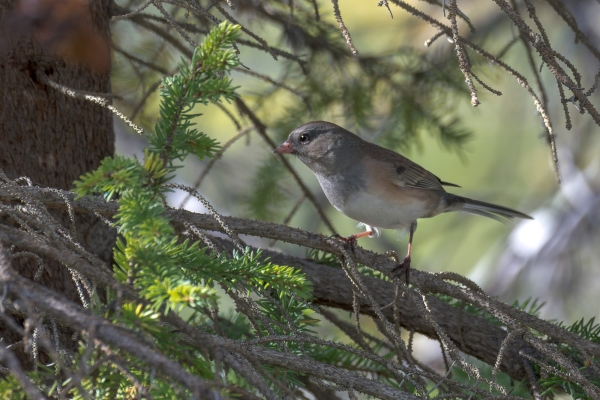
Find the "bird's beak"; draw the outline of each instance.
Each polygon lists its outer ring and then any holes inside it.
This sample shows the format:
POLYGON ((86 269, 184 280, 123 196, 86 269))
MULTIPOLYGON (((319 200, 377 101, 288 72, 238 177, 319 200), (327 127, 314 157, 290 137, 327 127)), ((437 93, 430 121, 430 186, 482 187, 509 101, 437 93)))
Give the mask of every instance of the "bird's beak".
POLYGON ((279 154, 290 154, 294 152, 294 150, 291 144, 287 141, 286 141, 274 150, 273 152, 279 154))

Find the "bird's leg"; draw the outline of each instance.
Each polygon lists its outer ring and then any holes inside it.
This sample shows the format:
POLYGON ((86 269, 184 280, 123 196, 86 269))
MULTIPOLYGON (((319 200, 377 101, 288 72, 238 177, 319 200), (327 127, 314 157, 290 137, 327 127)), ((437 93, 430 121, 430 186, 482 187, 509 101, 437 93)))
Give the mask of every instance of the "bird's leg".
POLYGON ((342 241, 344 242, 344 248, 346 249, 350 248, 354 254, 354 250, 357 240, 358 239, 366 236, 370 236, 374 233, 373 232, 372 230, 367 230, 367 231, 351 235, 347 237, 343 237, 339 235, 333 235, 333 237, 337 237, 338 238, 342 241))
POLYGON ((370 230, 369 230, 356 234, 354 234, 342 239, 345 243, 346 249, 349 245, 353 253, 354 253, 355 246, 357 242, 357 239, 367 236, 371 236, 373 232, 370 230))
POLYGON ((416 222, 413 222, 410 227, 407 254, 403 261, 398 265, 392 269, 392 273, 398 272, 399 276, 404 270, 405 274, 407 287, 409 283, 409 274, 411 262, 411 255, 413 236, 416 229, 416 222))

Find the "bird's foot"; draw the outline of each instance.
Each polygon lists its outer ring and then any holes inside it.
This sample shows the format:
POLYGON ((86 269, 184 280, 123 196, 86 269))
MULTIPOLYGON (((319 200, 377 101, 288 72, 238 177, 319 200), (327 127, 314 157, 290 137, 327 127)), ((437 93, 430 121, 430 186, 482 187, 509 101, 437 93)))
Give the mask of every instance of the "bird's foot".
POLYGON ((410 270, 411 260, 410 256, 406 256, 403 261, 393 268, 391 272, 392 272, 395 276, 400 277, 404 271, 406 279, 406 284, 408 287, 409 283, 409 274, 410 270))
POLYGON ((344 249, 346 250, 350 249, 354 255, 355 251, 355 247, 357 243, 357 236, 355 235, 351 235, 347 237, 340 236, 339 234, 335 234, 335 235, 330 236, 330 238, 336 238, 341 240, 344 244, 344 249))

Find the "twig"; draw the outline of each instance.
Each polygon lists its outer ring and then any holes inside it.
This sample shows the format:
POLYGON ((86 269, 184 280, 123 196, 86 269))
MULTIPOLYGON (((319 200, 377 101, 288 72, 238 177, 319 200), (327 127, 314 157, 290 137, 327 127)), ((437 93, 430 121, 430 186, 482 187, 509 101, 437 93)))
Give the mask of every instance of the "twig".
MULTIPOLYGON (((131 18, 132 22, 154 33, 158 36, 162 38, 174 47, 190 60, 192 58, 193 52, 168 32, 152 23, 149 22, 146 18, 141 15, 136 15, 131 18)), ((159 22, 165 23, 164 18, 159 22)))
POLYGON ((140 13, 144 10, 151 4, 155 1, 153 0, 148 0, 148 1, 134 11, 124 14, 113 16, 111 17, 111 21, 114 21, 126 19, 130 18, 140 13))
POLYGON ((113 43, 112 42, 112 47, 116 52, 121 54, 128 59, 149 68, 158 72, 164 75, 168 75, 169 71, 162 67, 153 63, 143 60, 127 52, 120 47, 113 43))
POLYGON ((241 24, 232 16, 228 13, 218 4, 214 6, 224 15, 226 19, 235 24, 240 24, 241 30, 253 38, 262 45, 265 50, 272 56, 274 60, 278 60, 276 53, 272 51, 266 40, 257 35, 249 30, 241 24))
POLYGON ((36 77, 38 81, 45 84, 70 96, 70 97, 89 100, 91 98, 97 98, 107 102, 106 98, 107 99, 122 99, 121 96, 108 93, 101 93, 84 91, 67 87, 56 82, 51 80, 45 72, 38 69, 36 72, 36 77))
POLYGON ((498 372, 500 368, 504 354, 506 350, 512 339, 516 336, 522 334, 522 331, 518 330, 513 330, 506 336, 501 345, 498 354, 497 359, 494 365, 492 372, 492 379, 495 380, 498 372))
MULTIPOLYGON (((12 351, 3 344, 5 343, 0 343, 0 359, 8 368, 10 372, 17 380, 23 389, 31 399, 42 400, 46 398, 34 385, 24 371, 19 361, 12 351)), ((2 270, 10 268, 10 258, 0 242, 0 270, 2 270)), ((8 288, 5 284, 5 290, 8 288)), ((1 313, 5 313, 3 309, 1 313)))
MULTIPOLYGON (((294 205, 288 214, 284 219, 282 222, 282 225, 288 225, 290 221, 296 213, 306 198, 307 197, 303 194, 300 198, 294 205)), ((269 246, 274 246, 276 242, 275 240, 274 240, 269 243, 269 246)))
POLYGON ((334 14, 346 43, 350 49, 353 55, 358 55, 358 52, 354 46, 349 32, 344 23, 341 14, 339 7, 338 0, 331 0, 333 5, 334 14))
POLYGON ((426 41, 425 41, 424 45, 427 47, 429 47, 439 38, 445 35, 447 33, 441 30, 436 33, 436 34, 426 41))
MULTIPOLYGON (((550 48, 538 34, 532 31, 530 27, 525 24, 511 7, 507 4, 505 0, 493 0, 509 17, 517 26, 521 32, 532 44, 550 70, 559 82, 571 89, 579 100, 583 109, 588 112, 596 124, 600 126, 600 115, 588 98, 583 95, 583 93, 576 83, 575 84, 569 76, 555 59, 556 52, 550 48)), ((557 160, 554 156, 553 159, 556 165, 557 160)))
POLYGON ((96 337, 103 342, 114 346, 134 356, 141 361, 153 365, 165 375, 189 389, 196 398, 211 398, 213 394, 210 384, 191 374, 178 364, 172 361, 163 355, 133 339, 135 335, 122 328, 109 323, 103 319, 85 312, 74 304, 46 288, 19 276, 6 265, 0 265, 0 282, 8 284, 10 294, 30 303, 46 315, 52 316, 81 331, 85 330, 92 326, 96 326, 96 337))
MULTIPOLYGON (((263 44, 241 38, 240 38, 235 41, 242 45, 258 49, 269 53, 273 53, 284 58, 295 61, 300 67, 305 75, 308 73, 308 63, 303 59, 277 47, 269 46, 266 49, 263 44)), ((151 15, 145 14, 141 14, 132 19, 133 22, 137 23, 162 36, 162 32, 158 31, 159 28, 152 24, 149 24, 147 20, 152 20, 163 24, 167 23, 164 19, 151 15)), ((196 33, 200 33, 205 35, 209 33, 210 29, 182 22, 178 24, 184 29, 190 32, 196 33)), ((205 10, 198 7, 192 2, 191 5, 191 9, 197 13, 207 18, 218 25, 221 21, 205 10)), ((169 41, 173 39, 171 35, 169 41)))
MULTIPOLYGON (((227 141, 211 159, 196 181, 192 187, 193 189, 198 190, 204 179, 210 171, 218 159, 219 160, 221 158, 225 151, 239 139, 251 132, 255 128, 251 127, 240 130, 234 137, 233 137, 227 141)), ((185 198, 183 199, 178 208, 184 208, 187 203, 193 195, 189 191, 185 198)))
POLYGON ((478 98, 476 89, 471 79, 471 74, 470 67, 466 59, 461 43, 456 19, 457 9, 456 0, 450 0, 448 18, 451 21, 452 35, 455 44, 455 48, 459 62, 459 66, 465 78, 471 94, 471 105, 474 107, 478 106, 480 102, 478 98))
POLYGON ((378 7, 382 7, 382 6, 386 7, 392 19, 393 19, 393 15, 391 10, 389 6, 389 4, 387 0, 380 0, 378 3, 378 7))
POLYGON ((536 378, 535 373, 529 360, 523 360, 523 364, 525 369, 527 373, 528 379, 533 392, 533 396, 535 400, 542 400, 541 392, 536 378))
POLYGON ((286 90, 298 97, 305 105, 310 113, 312 113, 312 108, 307 98, 302 94, 296 90, 285 84, 281 82, 276 81, 272 79, 266 75, 262 74, 243 68, 235 67, 234 70, 247 75, 255 77, 271 84, 275 86, 286 90))
POLYGON ((108 100, 99 96, 82 93, 80 92, 52 81, 46 74, 46 73, 40 70, 36 70, 36 75, 39 81, 57 90, 70 97, 86 100, 97 104, 109 110, 119 117, 139 134, 143 134, 143 129, 135 124, 117 109, 108 103, 108 100))
POLYGON ((17 380, 30 399, 41 400, 47 400, 47 397, 42 394, 33 384, 21 366, 17 358, 12 351, 0 345, 0 359, 8 368, 8 370, 17 380))
POLYGON ((520 36, 514 36, 512 40, 507 43, 502 49, 495 57, 499 59, 501 59, 515 43, 519 40, 520 36))
POLYGON ((215 104, 219 109, 225 113, 226 115, 232 122, 235 126, 238 132, 242 130, 242 125, 238 119, 220 102, 219 102, 215 104))
POLYGON ((541 116, 545 126, 548 131, 548 135, 550 146, 552 159, 555 171, 555 175, 558 183, 561 183, 559 163, 556 144, 556 140, 553 127, 549 116, 544 106, 527 81, 522 75, 502 61, 498 59, 472 42, 464 41, 465 44, 470 47, 479 54, 494 62, 514 77, 521 86, 525 88, 533 100, 537 110, 541 116))
POLYGON ((320 21, 320 17, 318 8, 318 4, 317 4, 316 0, 309 0, 313 6, 314 10, 315 17, 315 21, 318 22, 320 21))
MULTIPOLYGON (((544 106, 523 76, 504 62, 470 41, 464 38, 460 37, 460 42, 469 47, 492 62, 498 65, 514 77, 520 85, 524 87, 532 98, 537 109, 540 113, 543 121, 548 131, 553 164, 555 168, 556 178, 559 185, 561 180, 554 132, 551 121, 544 106)), ((427 22, 433 26, 444 31, 448 34, 452 34, 452 28, 445 25, 426 14, 409 5, 402 0, 388 0, 417 17, 427 22)), ((519 17, 505 1, 501 0, 494 0, 512 18, 514 23, 522 23, 519 17)), ((600 126, 600 115, 598 115, 598 119, 593 118, 600 126)), ((593 106, 586 99, 586 103, 593 109, 593 106)), ((524 34, 532 32, 529 30, 521 33, 524 34)))
POLYGON ((146 92, 142 98, 136 105, 133 109, 131 115, 131 119, 134 120, 139 112, 140 112, 151 95, 159 88, 163 81, 163 79, 161 78, 153 83, 146 91, 146 92))
POLYGON ((586 97, 589 97, 597 88, 600 82, 600 70, 599 70, 594 79, 594 84, 590 88, 585 94, 586 97))
POLYGON ((189 36, 181 27, 170 15, 164 8, 161 3, 161 0, 152 0, 152 4, 156 7, 169 23, 190 45, 194 48, 198 47, 198 43, 191 39, 189 36))
POLYGON ((563 3, 559 0, 546 0, 554 9, 559 16, 563 19, 572 30, 575 34, 574 43, 582 42, 588 49, 593 56, 600 61, 600 51, 594 46, 590 40, 579 28, 575 19, 566 8, 563 3))
POLYGON ((170 188, 175 188, 187 192, 194 197, 200 201, 207 209, 214 218, 220 223, 222 228, 232 240, 235 245, 239 251, 243 253, 245 246, 241 241, 238 236, 224 221, 222 217, 214 208, 198 191, 194 189, 180 184, 170 183, 163 186, 170 188))
MULTIPOLYGON (((477 306, 512 325, 510 329, 532 329, 557 341, 573 346, 593 356, 600 356, 600 346, 590 342, 564 329, 497 301, 482 293, 450 284, 434 275, 415 270, 411 276, 413 284, 427 292, 444 294, 456 299, 477 306)), ((137 297, 129 288, 115 282, 110 273, 106 273, 104 268, 93 267, 84 258, 71 255, 65 251, 56 251, 46 244, 34 240, 28 235, 4 226, 0 230, 0 240, 5 243, 16 244, 24 251, 33 251, 43 256, 62 260, 65 264, 104 285, 108 285, 128 296, 137 297)), ((447 333, 457 345, 468 344, 468 350, 462 347, 460 351, 467 351, 492 364, 497 362, 502 340, 507 336, 502 330, 469 314, 465 314, 461 323, 471 328, 465 331, 459 326, 448 328, 447 333), (499 342, 488 342, 493 337, 499 342), (464 341, 459 337, 464 334, 464 341)), ((223 216, 225 223, 237 232, 284 241, 340 254, 339 243, 318 235, 275 224, 223 216)), ((314 295, 328 304, 342 305, 346 301, 346 308, 351 308, 351 286, 342 279, 342 271, 317 265, 312 267, 305 262, 294 261, 290 258, 278 259, 276 253, 266 253, 274 262, 283 265, 299 265, 309 277, 314 276, 314 295)), ((177 210, 170 210, 166 213, 178 228, 185 220, 201 229, 223 231, 222 227, 209 215, 195 214, 177 210)), ((409 331, 415 330, 430 335, 435 335, 427 325, 422 323, 423 318, 414 309, 414 305, 401 297, 400 309, 403 317, 400 323, 409 331)), ((511 345, 503 354, 500 368, 520 380, 524 375, 516 375, 511 366, 519 363, 513 352, 520 350, 539 359, 543 357, 523 347, 521 338, 514 337, 511 345)), ((101 215, 110 216, 117 212, 117 204, 107 203, 100 199, 83 198, 72 202, 75 212, 87 212, 91 209, 97 210, 101 215)), ((394 300, 394 288, 390 283, 367 277, 362 277, 363 284, 377 297, 375 301, 380 304, 386 304, 394 300)), ((384 256, 369 252, 357 246, 354 257, 361 263, 385 272, 390 270, 396 264, 384 256)), ((428 299, 429 307, 435 318, 443 318, 444 326, 454 326, 460 319, 458 311, 433 297, 428 299)), ((36 197, 49 208, 60 209, 66 207, 63 199, 53 193, 44 193, 34 187, 18 187, 21 191, 30 193, 19 197, 36 197)), ((0 191, 0 199, 6 204, 20 201, 17 196, 0 191)), ((361 312, 372 313, 370 301, 361 301, 361 312)), ((391 311, 385 314, 388 319, 393 320, 391 311)), ((536 337, 527 339, 540 342, 536 337)), ((74 197, 69 192, 66 196, 74 197)))

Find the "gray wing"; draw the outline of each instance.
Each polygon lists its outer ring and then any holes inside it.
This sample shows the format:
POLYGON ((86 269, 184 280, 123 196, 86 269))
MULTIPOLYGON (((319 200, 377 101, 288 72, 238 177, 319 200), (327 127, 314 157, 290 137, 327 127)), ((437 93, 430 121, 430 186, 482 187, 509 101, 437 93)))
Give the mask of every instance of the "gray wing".
POLYGON ((369 155, 373 158, 379 161, 384 162, 389 165, 392 180, 397 186, 431 190, 444 190, 443 186, 449 186, 460 187, 458 185, 443 181, 433 174, 422 167, 403 156, 388 149, 372 144, 371 143, 369 155))
POLYGON ((399 186, 433 190, 444 190, 442 186, 442 181, 434 175, 420 166, 407 159, 405 160, 409 162, 400 163, 396 163, 392 165, 394 169, 392 177, 395 183, 399 186))

